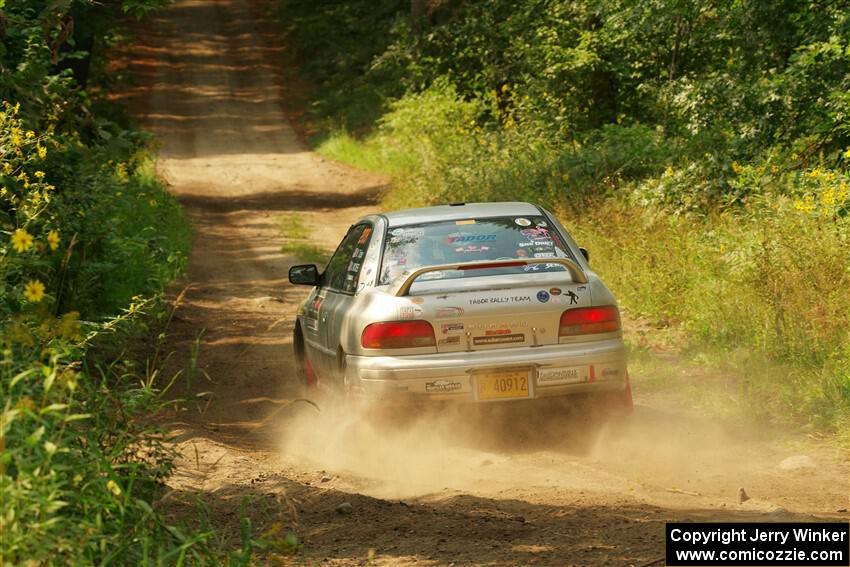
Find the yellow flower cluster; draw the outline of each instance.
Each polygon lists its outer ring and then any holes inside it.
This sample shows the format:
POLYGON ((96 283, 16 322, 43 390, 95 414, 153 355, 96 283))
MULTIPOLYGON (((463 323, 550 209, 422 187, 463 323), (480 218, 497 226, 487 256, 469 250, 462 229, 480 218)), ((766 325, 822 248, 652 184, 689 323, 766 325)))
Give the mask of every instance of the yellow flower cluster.
POLYGON ((58 251, 62 242, 58 229, 41 228, 50 220, 39 218, 50 214, 46 206, 55 187, 47 182, 48 175, 42 162, 47 156, 47 144, 52 141, 52 130, 49 126, 44 134, 25 128, 18 117, 19 105, 4 103, 0 107, 0 199, 9 210, 13 211, 12 218, 18 221, 18 227, 8 233, 8 241, 0 243, 0 256, 24 266, 23 273, 31 274, 17 284, 19 296, 24 301, 35 305, 45 300, 47 290, 44 278, 40 278, 33 272, 37 265, 37 256, 47 251, 58 251))
POLYGON ((808 181, 807 186, 811 188, 811 191, 795 201, 795 209, 806 214, 819 214, 826 219, 834 216, 839 209, 847 205, 848 197, 850 197, 850 185, 846 179, 832 171, 825 171, 819 168, 815 168, 806 172, 804 176, 808 181))

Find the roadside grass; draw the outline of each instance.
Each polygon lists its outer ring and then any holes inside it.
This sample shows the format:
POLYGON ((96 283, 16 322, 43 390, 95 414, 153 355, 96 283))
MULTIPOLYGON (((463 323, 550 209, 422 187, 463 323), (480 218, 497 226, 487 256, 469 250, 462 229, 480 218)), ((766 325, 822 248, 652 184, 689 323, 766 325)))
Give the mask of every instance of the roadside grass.
POLYGON ((310 232, 302 216, 295 214, 280 217, 278 224, 282 236, 286 240, 281 247, 282 252, 296 257, 299 261, 315 264, 320 267, 326 264, 329 258, 328 249, 308 241, 310 232))

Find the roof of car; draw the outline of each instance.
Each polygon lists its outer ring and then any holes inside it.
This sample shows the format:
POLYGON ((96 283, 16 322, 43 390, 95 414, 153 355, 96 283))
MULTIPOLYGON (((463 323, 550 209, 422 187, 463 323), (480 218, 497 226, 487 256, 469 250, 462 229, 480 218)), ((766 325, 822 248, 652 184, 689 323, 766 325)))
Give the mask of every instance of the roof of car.
POLYGON ((542 213, 537 206, 524 202, 496 202, 494 203, 472 203, 452 205, 446 205, 402 210, 384 213, 391 227, 449 220, 459 220, 477 218, 515 216, 537 216, 542 213))

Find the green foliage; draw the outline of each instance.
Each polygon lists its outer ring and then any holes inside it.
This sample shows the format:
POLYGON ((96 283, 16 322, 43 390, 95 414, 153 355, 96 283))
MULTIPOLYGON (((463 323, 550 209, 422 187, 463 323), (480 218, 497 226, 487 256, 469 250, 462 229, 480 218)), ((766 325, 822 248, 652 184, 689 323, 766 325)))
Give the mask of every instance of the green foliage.
POLYGON ((187 534, 164 521, 157 507, 173 457, 164 433, 150 419, 166 405, 153 371, 149 374, 134 366, 135 356, 125 352, 127 342, 151 331, 148 324, 164 314, 159 299, 166 284, 184 268, 189 238, 187 222, 179 206, 155 174, 145 148, 146 138, 114 117, 119 113, 95 93, 106 86, 101 54, 116 32, 120 13, 139 15, 162 3, 153 0, 101 5, 83 1, 57 3, 18 0, 6 4, 0 17, 0 97, 8 101, 0 105, 0 534, 0 561, 5 565, 30 563, 49 565, 218 563, 226 556, 206 544, 210 532, 187 534))
POLYGON ((691 346, 729 354, 742 377, 742 396, 753 406, 827 425, 850 421, 850 388, 848 262, 850 255, 848 176, 850 169, 850 5, 846 0, 831 3, 668 0, 617 0, 565 2, 550 0, 440 1, 426 23, 411 23, 406 4, 383 4, 366 26, 353 17, 371 3, 319 0, 308 5, 285 0, 282 5, 298 49, 315 57, 304 69, 316 83, 316 120, 332 126, 318 149, 328 156, 394 176, 394 186, 384 200, 392 208, 461 201, 530 200, 558 210, 582 242, 593 248, 594 264, 631 311, 686 330, 691 346), (356 38, 364 47, 327 38, 356 38))

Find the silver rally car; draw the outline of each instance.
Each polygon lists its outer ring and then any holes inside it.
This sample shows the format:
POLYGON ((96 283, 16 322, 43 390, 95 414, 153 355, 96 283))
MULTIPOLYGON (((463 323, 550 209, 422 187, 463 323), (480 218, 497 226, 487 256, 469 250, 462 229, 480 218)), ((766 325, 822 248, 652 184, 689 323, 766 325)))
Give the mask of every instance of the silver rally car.
POLYGON ((368 397, 405 401, 444 400, 485 403, 591 394, 631 408, 631 396, 619 312, 613 295, 589 266, 587 251, 578 247, 552 214, 535 205, 521 202, 442 205, 366 216, 351 226, 323 272, 314 265, 295 265, 288 271, 291 283, 315 286, 299 310, 293 336, 297 365, 306 384, 368 397))

